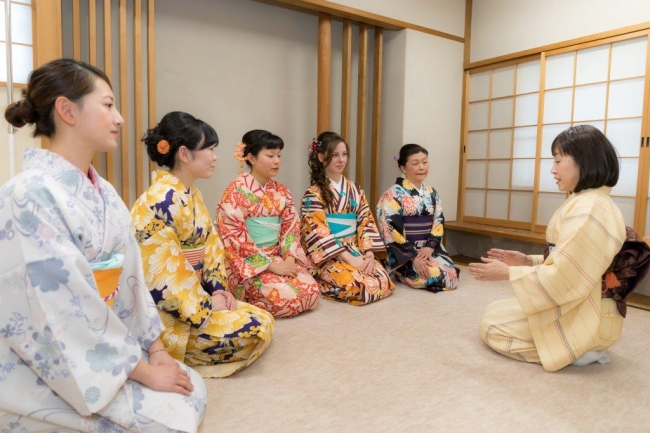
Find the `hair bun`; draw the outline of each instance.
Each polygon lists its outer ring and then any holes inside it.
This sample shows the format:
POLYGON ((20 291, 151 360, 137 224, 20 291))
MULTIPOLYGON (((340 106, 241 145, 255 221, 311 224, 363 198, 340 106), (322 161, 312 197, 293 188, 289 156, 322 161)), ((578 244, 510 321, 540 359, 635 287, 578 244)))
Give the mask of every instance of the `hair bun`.
POLYGON ((5 117, 8 122, 15 127, 19 128, 27 124, 32 124, 36 122, 37 117, 37 113, 29 99, 24 96, 21 100, 9 105, 5 111, 5 117))

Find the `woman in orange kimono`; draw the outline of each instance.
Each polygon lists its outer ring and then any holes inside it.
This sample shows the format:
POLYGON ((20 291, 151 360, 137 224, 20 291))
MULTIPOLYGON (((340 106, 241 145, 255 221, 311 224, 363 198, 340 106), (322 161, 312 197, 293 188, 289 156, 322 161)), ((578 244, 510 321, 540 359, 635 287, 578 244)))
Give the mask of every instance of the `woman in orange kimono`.
POLYGON ((323 132, 311 144, 309 154, 309 163, 311 175, 311 186, 303 196, 301 210, 301 232, 303 244, 315 268, 314 273, 321 285, 323 294, 326 298, 347 302, 353 305, 364 305, 384 298, 390 295, 395 287, 388 274, 379 261, 375 258, 375 254, 386 256, 386 250, 362 189, 343 175, 348 158, 349 151, 347 143, 335 132, 323 132))
POLYGON ((226 267, 230 289, 236 297, 266 310, 276 317, 291 317, 314 308, 319 300, 320 292, 318 285, 308 270, 309 262, 300 244, 299 224, 292 196, 286 186, 272 179, 278 174, 281 163, 280 155, 285 143, 280 137, 263 130, 253 130, 244 135, 236 153, 237 160, 250 166, 250 174, 244 172, 226 188, 217 211, 218 228, 224 242, 226 254, 226 267))

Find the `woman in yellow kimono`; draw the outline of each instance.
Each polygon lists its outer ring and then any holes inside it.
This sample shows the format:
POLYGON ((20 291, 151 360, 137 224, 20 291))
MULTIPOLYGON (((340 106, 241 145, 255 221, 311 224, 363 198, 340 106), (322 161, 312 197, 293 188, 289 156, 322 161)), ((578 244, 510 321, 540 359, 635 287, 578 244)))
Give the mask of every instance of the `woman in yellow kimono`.
POLYGON ((353 305, 364 305, 384 298, 390 295, 395 287, 388 274, 379 261, 375 258, 375 254, 385 256, 386 250, 371 213, 363 190, 356 184, 347 179, 343 174, 348 159, 349 151, 347 143, 335 132, 323 132, 310 145, 308 162, 310 167, 311 186, 304 194, 301 207, 301 229, 302 241, 315 268, 313 272, 321 285, 323 294, 326 298, 347 302, 353 305))
POLYGON ((147 285, 157 305, 165 327, 162 338, 167 350, 174 358, 191 366, 205 377, 225 377, 248 366, 258 358, 267 347, 273 336, 274 318, 265 311, 243 302, 237 302, 227 289, 223 244, 212 222, 201 193, 194 185, 196 179, 208 179, 212 174, 218 157, 213 153, 219 141, 215 129, 202 121, 184 112, 171 112, 164 116, 157 126, 149 130, 143 140, 152 161, 169 169, 155 171, 151 186, 136 202, 132 210, 133 229, 140 245, 147 285))
POLYGON ((319 301, 320 293, 318 285, 308 270, 308 260, 300 244, 299 225, 293 198, 286 186, 272 179, 278 174, 281 163, 281 152, 285 144, 280 137, 263 130, 251 130, 244 135, 236 153, 237 160, 250 166, 250 173, 240 174, 226 189, 217 210, 218 227, 225 244, 228 279, 230 290, 234 292, 236 297, 266 310, 276 317, 291 317, 314 308, 319 301))
POLYGON ((551 171, 560 190, 571 194, 551 218, 546 233, 548 255, 544 256, 528 256, 516 251, 490 250, 482 262, 469 264, 469 272, 479 280, 510 280, 517 299, 495 302, 487 307, 480 324, 481 337, 494 351, 521 361, 541 363, 546 371, 555 371, 570 365, 585 365, 592 362, 609 363, 609 357, 605 351, 618 340, 622 332, 623 319, 614 299, 602 297, 604 275, 626 239, 626 228, 620 211, 609 195, 619 176, 619 163, 613 146, 598 129, 587 125, 578 125, 565 130, 553 142, 551 148, 554 161, 551 171))

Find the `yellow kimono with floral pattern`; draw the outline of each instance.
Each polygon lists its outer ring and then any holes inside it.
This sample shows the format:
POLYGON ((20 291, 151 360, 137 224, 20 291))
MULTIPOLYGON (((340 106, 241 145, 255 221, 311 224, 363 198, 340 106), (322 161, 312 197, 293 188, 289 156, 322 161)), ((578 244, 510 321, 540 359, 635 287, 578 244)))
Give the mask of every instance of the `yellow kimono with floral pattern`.
POLYGON ((228 288, 225 273, 223 244, 212 222, 200 192, 196 187, 186 188, 179 179, 167 171, 159 170, 154 175, 152 185, 136 202, 132 210, 133 227, 136 238, 140 244, 146 283, 159 310, 165 329, 161 337, 167 350, 173 357, 190 365, 206 377, 224 377, 248 366, 260 356, 273 337, 274 318, 265 311, 244 302, 238 302, 236 310, 213 311, 211 293, 228 288), (190 260, 187 251, 202 255, 204 249, 204 258, 190 260))

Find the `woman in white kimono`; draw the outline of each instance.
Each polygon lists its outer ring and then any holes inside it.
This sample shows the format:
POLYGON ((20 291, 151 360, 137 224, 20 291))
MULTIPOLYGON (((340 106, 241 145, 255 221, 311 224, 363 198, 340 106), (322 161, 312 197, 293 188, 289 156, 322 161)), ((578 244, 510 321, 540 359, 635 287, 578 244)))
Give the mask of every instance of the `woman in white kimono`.
POLYGON ((197 373, 171 358, 159 337, 163 328, 154 303, 145 286, 139 249, 130 229, 130 215, 114 188, 97 174, 90 164, 95 153, 115 150, 122 118, 116 108, 112 89, 105 73, 90 65, 69 58, 51 62, 33 71, 22 99, 6 109, 5 117, 15 127, 34 124, 34 135, 50 137, 49 149, 33 149, 25 152, 24 171, 0 188, 0 250, 4 252, 0 266, 0 425, 15 431, 176 431, 195 432, 204 414, 206 401, 205 383, 197 373))
POLYGON ((479 280, 510 280, 517 299, 498 301, 488 306, 481 320, 480 329, 481 336, 489 347, 501 354, 521 361, 541 363, 546 371, 556 371, 572 364, 580 366, 594 362, 609 363, 609 356, 604 352, 618 340, 622 332, 623 318, 614 299, 603 296, 603 277, 626 239, 626 228, 620 211, 609 195, 619 176, 619 163, 613 146, 600 130, 588 125, 578 125, 565 130, 553 142, 551 148, 554 160, 551 172, 560 190, 571 194, 552 217, 546 230, 547 252, 545 256, 527 256, 520 252, 491 249, 481 263, 469 264, 469 272, 479 280))

